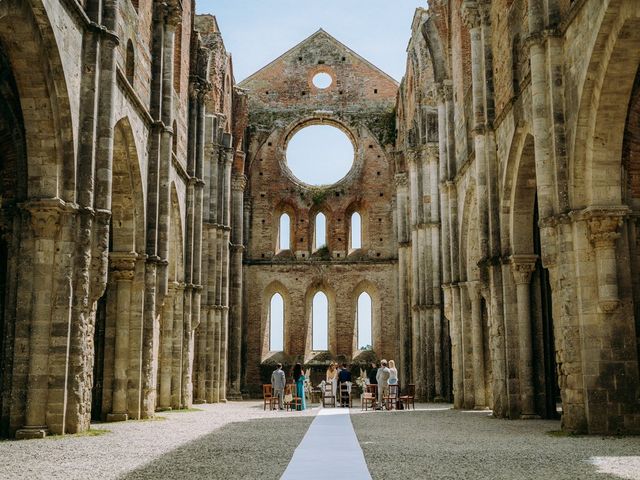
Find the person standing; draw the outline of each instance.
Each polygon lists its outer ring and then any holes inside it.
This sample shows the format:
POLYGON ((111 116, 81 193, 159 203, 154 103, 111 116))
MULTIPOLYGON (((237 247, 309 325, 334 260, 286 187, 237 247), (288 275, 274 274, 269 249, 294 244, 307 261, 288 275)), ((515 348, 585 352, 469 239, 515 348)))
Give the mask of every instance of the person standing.
POLYGON ((389 363, 389 375, 388 384, 390 385, 394 385, 398 384, 398 374, 397 369, 396 369, 394 360, 390 360, 389 363))
POLYGON ((347 363, 343 363, 340 371, 338 375, 338 389, 340 392, 340 402, 341 406, 348 406, 348 400, 349 402, 348 395, 346 398, 342 396, 342 391, 341 384, 345 384, 347 386, 347 390, 350 396, 350 391, 351 387, 352 377, 351 373, 347 367, 347 363))
POLYGON ((377 385, 377 380, 378 364, 374 362, 371 363, 371 368, 368 375, 369 384, 372 385, 377 385))
POLYGON ((305 410, 306 408, 305 393, 304 389, 305 377, 302 370, 302 367, 300 363, 296 363, 294 367, 293 374, 293 378, 295 382, 297 395, 301 400, 298 410, 305 410))
POLYGON ((388 381, 390 376, 390 372, 387 366, 387 362, 384 358, 381 362, 381 366, 377 372, 378 396, 378 409, 382 408, 384 396, 388 394, 388 381))
POLYGON ((271 381, 273 393, 273 396, 277 398, 279 405, 279 409, 282 410, 283 408, 283 399, 284 391, 286 383, 286 376, 282 368, 282 364, 278 363, 271 377, 271 381))

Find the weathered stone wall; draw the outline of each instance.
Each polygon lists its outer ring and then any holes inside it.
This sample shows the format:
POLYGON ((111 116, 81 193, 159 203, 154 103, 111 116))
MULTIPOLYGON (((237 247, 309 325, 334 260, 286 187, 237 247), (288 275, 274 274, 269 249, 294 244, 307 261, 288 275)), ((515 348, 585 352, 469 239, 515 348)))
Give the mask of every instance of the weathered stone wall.
POLYGON ((248 93, 250 143, 248 147, 247 244, 244 288, 246 337, 245 387, 254 394, 259 391, 261 363, 284 359, 324 365, 333 357, 350 361, 360 354, 355 347, 355 312, 357 295, 365 290, 372 298, 374 311, 373 348, 378 358, 397 356, 396 305, 395 283, 397 254, 395 238, 393 186, 394 168, 386 149, 394 135, 393 105, 397 89, 394 81, 323 31, 319 31, 240 84, 248 93), (324 124, 337 126, 348 134, 356 148, 354 166, 347 176, 332 186, 311 187, 295 179, 286 166, 286 145, 292 134, 305 125, 324 124), (313 352, 311 342, 311 297, 319 289, 329 296, 329 352, 313 352), (268 333, 268 313, 271 296, 277 292, 285 297, 285 346, 283 352, 269 352, 268 333), (327 217, 327 249, 313 251, 314 216, 321 211, 327 217), (291 249, 280 251, 277 247, 279 219, 284 212, 291 216, 291 249), (351 213, 361 213, 363 229, 362 249, 349 250, 351 213), (333 77, 332 85, 323 90, 314 87, 311 80, 317 72, 326 72, 333 77))
MULTIPOLYGON (((204 140, 219 131, 211 116, 231 112, 233 89, 225 88, 220 106, 205 103, 208 92, 221 81, 208 73, 214 52, 200 40, 191 23, 193 2, 63 1, 45 1, 36 6, 20 1, 6 2, 0 9, 0 38, 5 89, 0 101, 4 105, 0 136, 8 154, 2 182, 2 298, 0 365, 0 434, 28 438, 52 433, 74 433, 88 429, 91 418, 114 421, 152 416, 156 408, 181 408, 191 406, 196 332, 200 324, 201 291, 219 277, 202 275, 204 192, 230 202, 230 189, 209 166, 220 161, 220 152, 208 150, 205 158, 204 140)), ((226 283, 229 260, 222 250, 208 262, 226 283)), ((228 144, 221 150, 232 159, 233 147, 242 150, 242 143, 228 144)), ((224 365, 224 352, 212 364, 224 365)), ((229 68, 226 82, 232 85, 233 77, 229 68)), ((229 133, 235 125, 226 117, 229 133)), ((226 383, 224 370, 218 382, 226 383)), ((226 348, 223 338, 217 349, 226 348)))
MULTIPOLYGON (((444 94, 439 100, 439 177, 442 206, 442 281, 445 315, 451 324, 454 405, 458 407, 491 406, 495 415, 512 418, 553 417, 558 392, 561 398, 563 428, 594 433, 638 432, 638 404, 637 277, 635 212, 635 123, 638 59, 638 7, 636 2, 502 1, 472 1, 456 2, 432 1, 422 29, 414 29, 414 38, 423 32, 436 70, 434 81, 444 94), (447 87, 452 84, 454 106, 448 104, 447 87), (457 146, 455 167, 451 162, 452 141, 457 146), (460 155, 470 140, 472 156, 460 155), (464 58, 470 58, 471 69, 465 69, 464 58)), ((422 98, 415 92, 400 97, 399 112, 411 112, 422 98)), ((417 75, 409 68, 405 82, 417 75)))

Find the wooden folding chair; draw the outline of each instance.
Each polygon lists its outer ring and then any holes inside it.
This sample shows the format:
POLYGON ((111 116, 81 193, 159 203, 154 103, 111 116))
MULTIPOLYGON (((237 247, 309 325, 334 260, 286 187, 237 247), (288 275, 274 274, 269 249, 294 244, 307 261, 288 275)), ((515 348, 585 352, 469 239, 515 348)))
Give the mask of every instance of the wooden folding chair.
POLYGON ((397 384, 393 384, 388 386, 388 394, 383 397, 383 401, 387 410, 392 410, 393 408, 397 408, 397 403, 399 399, 399 394, 400 386, 397 384))
POLYGON ((377 385, 373 384, 373 385, 365 385, 365 391, 363 392, 361 404, 361 410, 368 410, 369 408, 374 409, 376 405, 377 401, 377 385))
POLYGON ((263 387, 263 402, 264 400, 263 410, 265 410, 268 403, 270 407, 270 411, 274 409, 275 402, 277 402, 277 398, 274 398, 273 395, 272 384, 263 384, 262 389, 263 387))
POLYGON ((405 395, 400 396, 400 401, 402 401, 405 409, 408 410, 410 404, 415 411, 415 384, 408 384, 406 390, 405 395))
POLYGON ((351 409, 352 403, 351 392, 350 391, 348 383, 344 382, 340 383, 340 406, 347 406, 351 409))
POLYGON ((322 404, 324 408, 329 404, 336 408, 335 392, 333 392, 333 383, 326 383, 324 386, 322 396, 322 404))

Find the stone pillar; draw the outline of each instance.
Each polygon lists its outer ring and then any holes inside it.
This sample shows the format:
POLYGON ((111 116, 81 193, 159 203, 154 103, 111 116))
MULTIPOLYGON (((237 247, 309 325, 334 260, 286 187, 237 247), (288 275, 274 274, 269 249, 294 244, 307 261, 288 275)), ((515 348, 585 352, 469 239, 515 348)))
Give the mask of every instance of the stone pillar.
POLYGON ((399 377, 405 379, 404 383, 409 383, 412 378, 411 357, 411 337, 409 293, 407 281, 410 273, 409 239, 408 196, 408 181, 406 172, 395 175, 397 206, 397 227, 398 255, 398 311, 397 315, 398 327, 398 343, 399 359, 398 363, 399 377))
POLYGON ((60 210, 61 204, 56 202, 34 201, 25 206, 30 214, 34 243, 34 247, 32 288, 34 293, 34 301, 31 313, 29 344, 28 376, 26 398, 25 425, 15 433, 17 439, 43 438, 48 432, 47 421, 48 371, 50 328, 51 328, 53 276, 55 262, 56 242, 59 230, 60 210))
POLYGON ((537 255, 513 255, 511 259, 512 270, 517 290, 518 329, 519 363, 521 403, 521 419, 538 418, 535 409, 535 397, 533 373, 533 344, 531 318, 530 285, 531 275, 535 269, 537 255))
POLYGON ((129 377, 129 370, 130 312, 132 283, 135 273, 137 254, 130 252, 112 252, 109 257, 110 265, 110 273, 116 281, 116 305, 114 366, 113 389, 112 412, 105 417, 108 422, 123 421, 128 420, 127 405, 127 392, 129 377))
POLYGON ((177 352, 173 352, 174 326, 174 305, 176 290, 176 283, 174 282, 169 284, 168 292, 163 306, 163 310, 161 316, 161 325, 159 355, 159 370, 158 401, 156 410, 166 410, 171 408, 171 400, 173 359, 177 352))
POLYGON ((173 288, 174 292, 173 311, 172 317, 173 321, 172 349, 171 388, 171 405, 174 409, 183 407, 181 398, 182 394, 182 372, 185 367, 183 363, 183 346, 184 324, 184 303, 186 294, 185 291, 185 284, 181 283, 174 283, 173 288))
POLYGON ((232 211, 231 252, 230 267, 231 282, 229 295, 230 299, 230 317, 229 362, 228 366, 230 391, 228 396, 232 399, 241 400, 241 373, 242 367, 241 359, 242 345, 242 323, 243 319, 242 310, 243 301, 242 294, 243 288, 242 284, 243 278, 242 266, 244 249, 243 242, 243 208, 244 192, 246 185, 246 177, 242 174, 235 173, 232 179, 231 191, 232 197, 231 201, 232 211))
POLYGON ((590 239, 595 251, 598 292, 598 309, 604 313, 613 313, 620 304, 618 288, 618 278, 616 252, 616 241, 621 236, 620 229, 628 212, 628 207, 622 207, 618 209, 609 208, 601 210, 593 209, 588 209, 585 213, 589 230, 590 239))
POLYGON ((473 358, 474 386, 474 390, 475 408, 482 408, 486 407, 485 365, 484 362, 484 340, 482 318, 481 299, 482 301, 480 281, 471 281, 467 283, 468 294, 471 305, 471 327, 473 358))

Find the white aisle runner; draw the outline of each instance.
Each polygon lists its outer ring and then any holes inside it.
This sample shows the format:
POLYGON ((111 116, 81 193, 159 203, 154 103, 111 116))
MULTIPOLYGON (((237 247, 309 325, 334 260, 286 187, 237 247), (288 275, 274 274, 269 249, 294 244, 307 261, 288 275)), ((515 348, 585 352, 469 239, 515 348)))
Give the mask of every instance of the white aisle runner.
POLYGON ((322 408, 315 418, 294 454, 281 479, 286 480, 371 480, 362 450, 359 444, 349 416, 349 408, 336 408, 328 409, 322 408))

